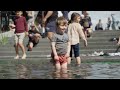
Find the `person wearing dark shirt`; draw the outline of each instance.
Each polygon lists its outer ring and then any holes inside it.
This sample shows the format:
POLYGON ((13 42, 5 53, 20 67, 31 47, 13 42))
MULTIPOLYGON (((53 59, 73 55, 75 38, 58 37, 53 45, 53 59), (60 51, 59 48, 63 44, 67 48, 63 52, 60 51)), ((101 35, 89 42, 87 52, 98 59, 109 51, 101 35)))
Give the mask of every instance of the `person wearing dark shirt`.
POLYGON ((25 48, 23 42, 23 41, 25 37, 28 33, 28 27, 25 17, 22 16, 23 12, 21 11, 16 11, 16 16, 14 20, 14 25, 10 25, 11 27, 15 25, 15 45, 16 57, 13 59, 19 59, 19 54, 18 47, 20 47, 23 53, 22 59, 26 59, 26 55, 25 48))
POLYGON ((62 13, 65 19, 67 19, 69 21, 68 15, 70 11, 62 11, 62 13))
POLYGON ((45 15, 43 19, 43 23, 47 25, 44 26, 46 27, 47 35, 47 36, 51 42, 51 40, 53 33, 57 32, 56 31, 56 20, 58 17, 58 12, 56 11, 47 11, 47 13, 45 15))
POLYGON ((90 17, 88 12, 86 11, 82 11, 83 17, 81 17, 82 19, 80 22, 80 23, 83 27, 84 35, 85 33, 86 38, 89 37, 91 37, 92 31, 92 24, 91 17, 90 17))
POLYGON ((31 25, 31 31, 30 29, 28 33, 30 33, 28 35, 29 39, 27 47, 28 47, 28 51, 32 51, 33 47, 34 47, 39 43, 40 37, 40 33, 36 30, 35 25, 31 25))

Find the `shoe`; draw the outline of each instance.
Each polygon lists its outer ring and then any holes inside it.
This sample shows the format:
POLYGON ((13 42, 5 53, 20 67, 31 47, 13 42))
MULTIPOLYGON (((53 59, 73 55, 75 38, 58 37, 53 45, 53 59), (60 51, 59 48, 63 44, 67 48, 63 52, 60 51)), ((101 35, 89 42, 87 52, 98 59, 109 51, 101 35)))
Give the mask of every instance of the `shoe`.
POLYGON ((22 59, 26 59, 26 55, 25 53, 22 57, 22 59))
POLYGON ((17 57, 14 57, 14 59, 19 59, 19 56, 15 56, 17 57))

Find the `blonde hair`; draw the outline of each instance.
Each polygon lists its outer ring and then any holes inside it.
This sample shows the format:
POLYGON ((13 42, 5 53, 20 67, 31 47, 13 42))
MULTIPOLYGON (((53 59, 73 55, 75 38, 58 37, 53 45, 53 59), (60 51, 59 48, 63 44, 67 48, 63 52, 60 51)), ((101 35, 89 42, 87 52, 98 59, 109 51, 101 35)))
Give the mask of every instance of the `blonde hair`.
POLYGON ((58 17, 56 21, 56 25, 58 26, 62 24, 63 25, 67 25, 68 23, 67 19, 66 19, 62 16, 63 17, 58 17))

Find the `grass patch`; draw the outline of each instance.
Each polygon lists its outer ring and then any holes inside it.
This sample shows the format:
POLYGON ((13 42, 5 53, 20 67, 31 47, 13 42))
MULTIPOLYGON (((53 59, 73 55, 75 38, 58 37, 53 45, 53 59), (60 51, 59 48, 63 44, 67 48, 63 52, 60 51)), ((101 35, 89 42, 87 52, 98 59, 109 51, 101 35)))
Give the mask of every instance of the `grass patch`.
POLYGON ((4 34, 1 34, 0 44, 4 46, 5 45, 8 43, 8 35, 5 36, 4 34))

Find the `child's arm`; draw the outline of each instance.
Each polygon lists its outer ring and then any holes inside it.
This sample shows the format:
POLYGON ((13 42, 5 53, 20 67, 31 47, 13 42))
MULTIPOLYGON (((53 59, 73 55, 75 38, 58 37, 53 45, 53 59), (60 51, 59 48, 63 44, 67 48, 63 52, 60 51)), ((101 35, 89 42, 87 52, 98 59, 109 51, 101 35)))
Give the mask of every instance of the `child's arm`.
POLYGON ((56 43, 55 42, 51 42, 52 48, 52 49, 54 56, 57 56, 57 54, 55 46, 56 43))
POLYGON ((56 49, 56 38, 54 33, 51 40, 52 51, 54 56, 55 61, 56 60, 60 59, 58 57, 58 55, 56 49))
POLYGON ((15 29, 16 25, 15 27, 15 23, 12 19, 12 23, 9 24, 9 26, 10 30, 11 30, 15 29))
POLYGON ((56 51, 55 45, 56 43, 55 42, 51 42, 53 54, 54 54, 54 59, 57 60, 59 59, 58 55, 56 51))
POLYGON ((26 33, 26 37, 28 34, 28 25, 26 20, 24 16, 24 24, 26 33))
POLYGON ((44 24, 46 22, 49 17, 53 14, 53 11, 48 11, 46 15, 43 20, 44 24))
POLYGON ((70 54, 71 47, 70 40, 68 43, 66 56, 68 58, 70 54))
POLYGON ((84 41, 84 45, 87 46, 87 40, 83 32, 82 28, 80 24, 78 24, 78 32, 80 36, 84 41))
POLYGON ((10 31, 11 30, 15 28, 15 25, 13 24, 9 24, 10 31))

